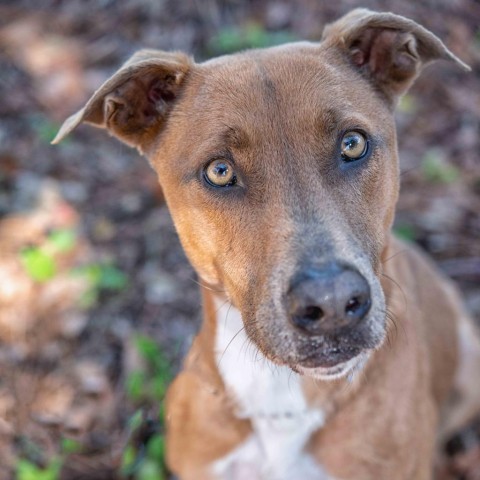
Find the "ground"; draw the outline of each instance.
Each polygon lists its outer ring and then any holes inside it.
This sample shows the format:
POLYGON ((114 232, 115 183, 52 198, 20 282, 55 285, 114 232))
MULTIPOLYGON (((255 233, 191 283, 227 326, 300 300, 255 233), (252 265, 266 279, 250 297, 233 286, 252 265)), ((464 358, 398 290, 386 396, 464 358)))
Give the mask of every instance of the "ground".
MULTIPOLYGON (((168 478, 163 465, 162 401, 166 385, 178 368, 201 319, 197 280, 182 251, 153 172, 138 154, 93 128, 82 127, 56 148, 48 144, 63 120, 83 105, 90 94, 133 52, 144 47, 187 51, 198 60, 252 46, 263 46, 298 39, 319 40, 324 25, 359 4, 353 1, 324 2, 313 0, 288 1, 194 0, 42 0, 41 7, 33 0, 0 1, 0 393, 0 479, 37 480, 130 478, 140 480, 168 478)), ((361 6, 410 16, 442 38, 453 52, 472 67, 471 74, 443 61, 429 67, 399 106, 397 117, 403 186, 395 226, 397 234, 426 248, 443 271, 457 282, 475 319, 480 322, 480 29, 480 5, 474 0, 403 1, 365 0, 361 6)), ((449 442, 442 480, 480 480, 480 429, 477 422, 449 442)))

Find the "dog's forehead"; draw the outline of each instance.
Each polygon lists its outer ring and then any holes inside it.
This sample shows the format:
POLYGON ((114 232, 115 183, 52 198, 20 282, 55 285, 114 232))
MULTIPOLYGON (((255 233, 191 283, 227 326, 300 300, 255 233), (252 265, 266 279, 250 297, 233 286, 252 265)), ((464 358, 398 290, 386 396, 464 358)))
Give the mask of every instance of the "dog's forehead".
POLYGON ((202 120, 208 115, 210 124, 235 125, 243 125, 247 131, 253 126, 264 129, 282 124, 288 129, 292 126, 299 127, 314 128, 327 113, 328 118, 337 117, 345 118, 351 115, 365 115, 368 119, 373 109, 383 110, 380 100, 372 98, 370 86, 367 81, 351 69, 346 60, 334 55, 320 44, 303 42, 265 49, 253 50, 237 54, 220 57, 196 66, 196 87, 192 95, 191 114, 202 120))
POLYGON ((297 100, 301 100, 301 96, 311 96, 336 85, 342 80, 342 73, 326 61, 321 48, 316 44, 300 43, 265 49, 252 50, 233 55, 223 56, 200 65, 199 70, 203 79, 203 83, 198 93, 200 97, 221 101, 226 97, 236 103, 254 102, 258 106, 259 100, 263 100, 271 107, 273 101, 281 99, 284 104, 287 96, 296 93, 297 100))

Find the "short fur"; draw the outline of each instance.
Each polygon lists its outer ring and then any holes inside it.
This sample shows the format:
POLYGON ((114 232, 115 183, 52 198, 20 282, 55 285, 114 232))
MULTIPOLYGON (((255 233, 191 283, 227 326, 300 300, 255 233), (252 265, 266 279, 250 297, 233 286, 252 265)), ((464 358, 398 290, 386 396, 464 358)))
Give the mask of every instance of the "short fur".
POLYGON ((398 160, 393 110, 400 96, 407 90, 426 63, 439 59, 451 60, 466 68, 433 34, 411 20, 396 15, 357 9, 326 28, 321 43, 304 42, 224 56, 198 65, 183 54, 148 51, 139 52, 96 92, 85 108, 66 121, 54 142, 58 142, 83 121, 102 127, 146 155, 157 174, 184 249, 202 281, 205 320, 180 373, 169 390, 167 410, 167 459, 171 470, 184 480, 220 479, 425 480, 432 478, 436 442, 474 414, 480 398, 469 373, 480 366, 479 343, 453 288, 417 250, 394 239, 390 233, 399 186, 398 160), (307 336, 290 326, 284 300, 293 277, 306 268, 334 260, 353 266, 368 282, 373 302, 365 321, 341 338, 325 335, 307 336), (339 138, 350 129, 369 133, 372 155, 360 166, 343 164, 339 157, 339 138), (215 158, 226 158, 237 172, 237 186, 214 189, 203 181, 204 167, 215 158))

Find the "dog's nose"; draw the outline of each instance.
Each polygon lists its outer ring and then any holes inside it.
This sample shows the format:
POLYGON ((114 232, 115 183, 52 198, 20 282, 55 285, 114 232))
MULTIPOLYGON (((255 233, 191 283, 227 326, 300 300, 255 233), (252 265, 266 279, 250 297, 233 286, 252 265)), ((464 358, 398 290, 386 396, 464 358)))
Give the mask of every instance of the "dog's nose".
POLYGON ((322 268, 308 271, 299 275, 293 282, 287 297, 288 312, 292 324, 298 329, 314 334, 330 333, 343 327, 352 327, 365 317, 369 310, 371 305, 370 287, 366 279, 354 268, 331 264, 322 268))

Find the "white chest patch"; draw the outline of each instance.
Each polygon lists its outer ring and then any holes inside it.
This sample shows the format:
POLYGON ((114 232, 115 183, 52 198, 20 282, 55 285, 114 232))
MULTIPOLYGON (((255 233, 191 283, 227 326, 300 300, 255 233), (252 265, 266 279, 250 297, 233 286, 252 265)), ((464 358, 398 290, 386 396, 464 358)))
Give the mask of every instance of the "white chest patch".
POLYGON ((213 471, 219 479, 238 480, 285 480, 293 478, 301 478, 305 480, 329 480, 323 469, 303 450, 313 431, 323 426, 325 420, 323 411, 311 408, 307 404, 301 386, 301 376, 295 373, 290 368, 275 365, 264 357, 261 353, 248 339, 244 330, 240 312, 228 303, 217 304, 217 319, 216 356, 218 368, 228 390, 237 403, 238 409, 237 414, 239 418, 247 418, 251 420, 254 432, 243 444, 213 465, 213 471))

